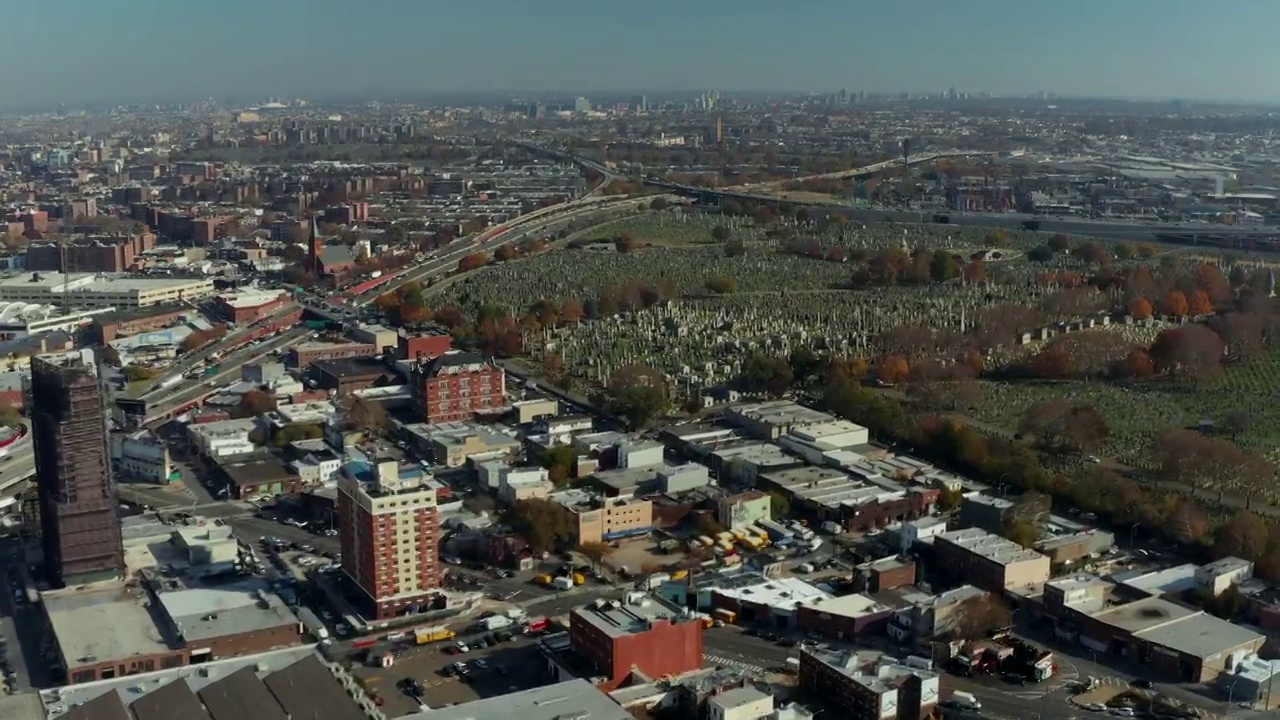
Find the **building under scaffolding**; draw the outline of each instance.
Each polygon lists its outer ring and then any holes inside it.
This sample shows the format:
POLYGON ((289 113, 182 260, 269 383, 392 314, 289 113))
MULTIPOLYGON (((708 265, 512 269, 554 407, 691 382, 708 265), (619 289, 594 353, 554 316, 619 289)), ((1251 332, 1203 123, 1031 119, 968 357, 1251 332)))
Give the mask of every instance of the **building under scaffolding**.
POLYGON ((101 386, 91 350, 39 356, 32 361, 28 405, 30 413, 40 509, 40 523, 48 580, 53 586, 63 586, 121 575, 124 568, 119 509, 112 478, 106 426, 105 390, 101 386))

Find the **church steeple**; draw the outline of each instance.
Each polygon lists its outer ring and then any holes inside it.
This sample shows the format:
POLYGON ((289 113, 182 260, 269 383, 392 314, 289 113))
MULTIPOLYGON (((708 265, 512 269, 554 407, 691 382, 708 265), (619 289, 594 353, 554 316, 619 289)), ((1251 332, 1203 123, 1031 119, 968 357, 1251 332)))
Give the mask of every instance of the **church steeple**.
POLYGON ((310 219, 310 228, 307 247, 307 271, 314 273, 319 274, 321 269, 320 264, 320 259, 324 245, 318 230, 318 219, 313 215, 310 219))

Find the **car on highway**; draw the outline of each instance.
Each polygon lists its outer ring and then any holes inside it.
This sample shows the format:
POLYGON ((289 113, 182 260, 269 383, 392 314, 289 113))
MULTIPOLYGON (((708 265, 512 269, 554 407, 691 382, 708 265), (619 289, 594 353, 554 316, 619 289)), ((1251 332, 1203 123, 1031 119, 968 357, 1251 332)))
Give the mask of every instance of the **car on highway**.
POLYGON ((1093 712, 1101 712, 1106 711, 1107 707, 1103 703, 1097 702, 1090 702, 1083 705, 1082 707, 1087 710, 1093 712))

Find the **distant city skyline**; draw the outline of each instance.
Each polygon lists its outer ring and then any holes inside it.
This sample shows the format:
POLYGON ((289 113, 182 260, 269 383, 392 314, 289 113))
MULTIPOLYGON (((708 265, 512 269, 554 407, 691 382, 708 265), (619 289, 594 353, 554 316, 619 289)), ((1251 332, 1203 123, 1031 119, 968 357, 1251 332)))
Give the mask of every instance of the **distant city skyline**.
POLYGON ((418 97, 447 93, 535 93, 557 89, 577 93, 678 92, 714 88, 727 92, 833 92, 843 87, 875 93, 965 91, 1021 96, 1042 90, 1068 96, 1273 102, 1280 99, 1268 68, 1280 63, 1269 32, 1280 25, 1280 2, 1243 0, 1212 8, 1190 0, 1162 0, 1158 3, 1082 0, 1070 6, 987 0, 976 6, 938 0, 918 0, 907 8, 884 2, 740 0, 730 5, 656 0, 634 7, 570 0, 542 3, 491 0, 486 3, 302 0, 175 5, 158 14, 143 0, 51 0, 7 9, 11 27, 57 30, 19 34, 0 45, 0 82, 7 89, 1 107, 100 104, 127 100, 162 102, 208 97, 418 97))

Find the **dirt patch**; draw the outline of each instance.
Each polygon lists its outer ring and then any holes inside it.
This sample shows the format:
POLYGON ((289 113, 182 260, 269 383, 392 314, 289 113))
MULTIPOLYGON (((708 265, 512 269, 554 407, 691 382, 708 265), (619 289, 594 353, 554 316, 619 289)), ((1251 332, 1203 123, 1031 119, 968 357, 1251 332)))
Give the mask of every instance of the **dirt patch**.
POLYGON ((618 569, 625 567, 627 572, 633 575, 644 574, 648 569, 657 567, 666 568, 675 567, 686 560, 686 554, 677 551, 668 553, 660 552, 657 542, 647 538, 621 542, 619 546, 608 558, 609 565, 618 569))

